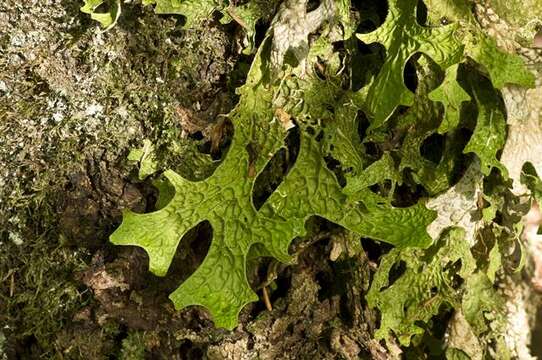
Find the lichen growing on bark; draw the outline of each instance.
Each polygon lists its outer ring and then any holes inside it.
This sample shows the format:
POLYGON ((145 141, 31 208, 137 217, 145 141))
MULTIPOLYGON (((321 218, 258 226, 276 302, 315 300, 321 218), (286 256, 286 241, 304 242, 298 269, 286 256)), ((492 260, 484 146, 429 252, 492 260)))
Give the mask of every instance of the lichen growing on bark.
MULTIPOLYGON (((497 0, 478 3, 473 14, 468 2, 439 0, 413 1, 368 2, 322 1, 320 7, 311 1, 256 1, 209 1, 190 19, 190 5, 168 8, 164 0, 128 3, 110 2, 123 8, 106 33, 79 10, 82 3, 9 0, 0 6, 0 172, 0 306, 8 311, 0 315, 0 356, 106 357, 174 357, 180 353, 187 358, 376 358, 436 356, 503 356, 501 308, 491 284, 510 274, 517 264, 509 254, 521 215, 529 206, 510 194, 528 177, 522 192, 536 190, 538 180, 534 172, 522 173, 514 143, 517 95, 538 91, 513 88, 507 82, 529 85, 529 76, 513 53, 535 29, 524 17, 515 20, 497 0), (229 161, 248 112, 245 108, 253 89, 277 107, 263 111, 285 140, 267 165, 257 141, 236 149, 247 156, 245 176, 255 177, 251 201, 264 211, 300 169, 305 176, 320 167, 302 167, 307 143, 321 150, 320 166, 344 198, 352 199, 364 214, 426 205, 440 214, 426 236, 409 235, 435 244, 427 249, 392 248, 339 227, 341 209, 325 215, 336 223, 310 216, 288 249, 296 263, 287 265, 271 259, 261 246, 248 255, 246 281, 260 299, 239 311, 239 326, 231 333, 215 328, 208 314, 199 307, 176 311, 166 296, 198 271, 216 236, 216 217, 189 230, 174 250, 166 276, 161 279, 147 272, 148 256, 140 249, 108 246, 107 237, 121 222, 121 208, 143 213, 162 208, 172 197, 171 186, 158 175, 161 169, 170 169, 191 181, 206 181, 229 161), (298 23, 274 17, 282 7, 304 6, 311 31, 296 28, 298 23), (479 10, 492 6, 510 24, 510 39, 501 37, 502 27, 489 25, 479 10), (262 81, 235 92, 243 83, 259 46, 262 81), (154 165, 140 177, 135 163, 149 159, 130 150, 143 146, 145 140, 154 165), (384 77, 393 79, 402 95, 379 102, 384 77), (377 28, 397 31, 396 37, 420 40, 425 30, 428 41, 409 45, 404 41, 387 42, 383 30, 366 34, 377 28), (269 46, 274 25, 297 40, 295 50, 287 40, 269 46), (385 305, 398 287, 411 290, 402 307, 385 305), (467 33, 464 50, 450 37, 455 31, 467 33), (430 47, 431 38, 442 34, 440 46, 430 47), (268 62, 271 54, 279 57, 272 67, 268 62), (365 44, 351 36, 358 31, 365 44), (506 181, 506 169, 514 182, 506 181)), ((404 241, 403 233, 374 230, 359 232, 397 245, 404 241)), ((522 46, 519 50, 534 70, 537 52, 522 46)), ((507 303, 519 315, 530 298, 522 295, 520 301, 507 303)), ((529 335, 521 332, 508 347, 519 354, 516 338, 529 335)))

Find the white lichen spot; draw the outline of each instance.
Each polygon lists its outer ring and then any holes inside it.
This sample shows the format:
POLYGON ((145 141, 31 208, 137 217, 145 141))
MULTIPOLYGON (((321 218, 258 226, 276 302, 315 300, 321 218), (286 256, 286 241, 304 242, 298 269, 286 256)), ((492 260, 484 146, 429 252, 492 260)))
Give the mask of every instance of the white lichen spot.
POLYGON ((54 122, 58 123, 62 121, 64 119, 64 115, 58 112, 52 115, 52 117, 54 121, 54 122))
POLYGON ((11 241, 16 245, 19 246, 23 244, 24 242, 20 234, 18 233, 13 232, 9 232, 8 236, 11 241))
POLYGON ((121 117, 123 118, 127 118, 129 114, 125 106, 120 106, 120 107, 116 109, 116 113, 121 117))
POLYGON ((449 323, 445 336, 447 347, 459 349, 467 353, 467 354, 471 360, 483 360, 483 350, 480 343, 471 326, 466 319, 461 309, 455 311, 453 316, 449 323))
POLYGON ((542 175, 542 136, 542 127, 540 123, 542 111, 542 87, 539 86, 534 89, 527 89, 514 86, 508 86, 504 88, 502 92, 506 107, 508 117, 507 122, 509 126, 508 137, 502 153, 501 161, 506 167, 513 182, 512 192, 517 196, 528 194, 528 189, 520 180, 523 166, 526 162, 530 162, 536 170, 538 175, 542 175))
POLYGON ((308 53, 309 47, 308 38, 309 34, 315 31, 327 20, 333 17, 335 12, 335 5, 333 1, 327 0, 323 0, 315 10, 307 12, 307 8, 308 0, 288 0, 282 3, 276 15, 271 24, 273 35, 271 54, 271 64, 275 71, 280 71, 287 55, 293 55, 297 61, 301 64, 308 53))
POLYGON ((26 40, 26 38, 24 34, 22 33, 16 33, 11 36, 10 42, 11 46, 16 47, 22 47, 24 44, 26 40))
POLYGON ((99 104, 95 103, 88 106, 85 111, 85 115, 89 116, 93 116, 102 113, 103 109, 103 106, 99 104))
POLYGON ((482 182, 483 176, 480 170, 480 164, 476 160, 467 170, 459 182, 454 186, 444 193, 428 201, 427 208, 437 211, 437 218, 428 226, 427 231, 430 236, 435 240, 439 237, 442 231, 447 228, 453 226, 462 227, 466 232, 465 237, 472 247, 475 242, 475 238, 478 222, 472 218, 472 213, 478 209, 478 198, 482 191, 482 182))

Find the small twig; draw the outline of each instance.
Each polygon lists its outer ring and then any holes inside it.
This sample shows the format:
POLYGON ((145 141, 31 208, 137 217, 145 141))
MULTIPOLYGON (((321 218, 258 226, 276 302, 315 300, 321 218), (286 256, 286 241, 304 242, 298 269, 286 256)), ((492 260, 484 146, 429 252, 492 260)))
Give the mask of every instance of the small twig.
POLYGON ((10 288, 10 298, 13 297, 15 289, 15 273, 14 271, 11 275, 10 288))
POLYGON ((272 305, 270 301, 268 293, 267 288, 265 285, 262 289, 263 299, 265 305, 268 311, 272 311, 273 310, 272 305))
POLYGON ((9 278, 15 271, 15 269, 10 269, 6 275, 0 280, 0 282, 3 282, 9 278))

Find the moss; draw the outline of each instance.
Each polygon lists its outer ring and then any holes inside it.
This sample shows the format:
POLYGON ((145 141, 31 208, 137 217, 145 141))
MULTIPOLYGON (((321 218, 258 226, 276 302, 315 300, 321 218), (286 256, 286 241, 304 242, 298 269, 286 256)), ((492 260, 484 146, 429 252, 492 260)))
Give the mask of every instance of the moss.
POLYGON ((72 314, 88 302, 88 296, 85 292, 72 278, 72 272, 81 270, 85 265, 83 259, 85 254, 75 250, 49 246, 43 238, 34 240, 32 244, 20 246, 6 243, 7 251, 0 253, 0 277, 8 286, 2 286, 0 293, 0 302, 4 310, 2 316, 8 326, 3 330, 10 341, 10 346, 17 346, 17 343, 28 343, 27 352, 32 353, 45 353, 53 351, 55 334, 70 321, 72 314))
POLYGON ((143 333, 134 331, 135 332, 129 332, 128 336, 122 341, 122 346, 121 350, 120 359, 125 360, 139 360, 145 358, 145 349, 146 347, 144 335, 143 333))
POLYGON ((501 19, 505 20, 513 26, 516 27, 523 27, 535 20, 542 21, 542 1, 538 0, 492 0, 490 4, 501 19))
MULTIPOLYGON (((21 13, 19 0, 0 4, 0 43, 3 54, 0 64, 0 77, 3 83, 0 93, 0 131, 3 141, 0 151, 0 305, 0 322, 9 326, 1 330, 7 340, 0 346, 8 355, 18 353, 30 356, 50 356, 62 352, 69 358, 92 353, 97 359, 116 348, 127 352, 139 335, 130 335, 123 343, 118 338, 118 324, 114 324, 115 331, 107 331, 108 323, 97 326, 92 314, 81 324, 73 319, 87 306, 95 306, 92 294, 73 274, 87 269, 96 249, 100 248, 110 257, 116 256, 105 244, 113 226, 120 221, 120 209, 126 207, 146 208, 145 193, 152 192, 149 185, 128 183, 134 176, 133 167, 125 161, 129 151, 147 137, 160 147, 169 149, 181 137, 181 127, 175 111, 176 107, 197 104, 193 110, 210 122, 216 114, 228 111, 234 96, 232 91, 216 102, 217 90, 228 86, 223 75, 233 69, 236 58, 231 55, 230 27, 212 25, 199 32, 181 30, 175 17, 161 17, 140 6, 127 5, 118 27, 105 34, 98 33, 73 2, 58 2, 52 5, 35 4, 21 13), (98 344, 91 350, 88 346, 88 337, 94 337, 98 344)), ((162 162, 174 163, 188 151, 195 152, 204 140, 197 142, 188 139, 169 157, 161 157, 162 162)), ((201 159, 212 165, 210 156, 201 159)))

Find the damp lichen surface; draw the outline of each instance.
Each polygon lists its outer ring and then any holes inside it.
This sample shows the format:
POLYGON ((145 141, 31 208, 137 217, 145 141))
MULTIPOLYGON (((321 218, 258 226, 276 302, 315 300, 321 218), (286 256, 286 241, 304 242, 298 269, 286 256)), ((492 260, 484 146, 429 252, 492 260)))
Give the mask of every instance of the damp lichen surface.
MULTIPOLYGON (((390 1, 386 17, 371 21, 378 29, 357 34, 348 2, 326 1, 308 12, 305 1, 287 1, 280 5, 269 30, 257 51, 245 83, 239 90, 239 102, 226 117, 233 125, 233 137, 222 162, 210 176, 198 182, 188 181, 169 169, 163 173, 172 190, 160 210, 146 214, 125 213, 123 223, 110 238, 114 244, 142 246, 149 255, 151 272, 165 276, 183 234, 204 220, 209 221, 214 231, 208 253, 196 271, 169 296, 178 308, 199 304, 209 310, 217 327, 235 328, 238 314, 247 303, 257 300, 246 279, 246 257, 269 256, 288 263, 288 248, 293 238, 305 235, 305 221, 312 216, 320 216, 358 235, 395 245, 395 250, 384 257, 368 297, 369 304, 382 310, 383 318, 377 337, 388 338, 393 332, 402 345, 409 345, 412 336, 424 334, 415 322, 427 323, 443 305, 461 310, 475 333, 482 334, 488 327, 476 311, 490 312, 495 322, 501 321, 498 298, 491 288, 504 246, 493 237, 489 259, 477 265, 470 252, 483 227, 490 228, 499 204, 495 188, 482 190, 483 183, 507 180, 508 172, 497 156, 506 141, 506 113, 498 93, 505 85, 534 86, 534 76, 517 57, 498 48, 494 39, 484 34, 465 3, 432 2, 429 11, 438 12, 447 20, 439 24, 419 24, 417 1, 390 1), (285 149, 294 159, 279 183, 256 208, 253 187, 280 149, 285 149), (352 71, 360 65, 345 60, 332 45, 342 41, 349 55, 356 55, 354 35, 362 41, 373 57, 364 64, 365 83, 352 91, 352 71), (393 263, 405 263, 408 271, 391 287, 386 280, 393 263), (402 191, 423 186, 423 195, 408 200, 400 199, 402 191), (431 140, 440 137, 440 155, 426 152, 431 140), (412 85, 404 75, 407 66, 414 66, 418 82, 412 85), (360 112, 369 120, 363 138, 358 137, 360 112), (291 132, 297 132, 297 144, 293 148, 284 142, 291 132), (454 275, 464 280, 462 286, 453 282, 454 275), (415 259, 432 255, 427 264, 415 259), (453 270, 447 267, 452 263, 460 263, 453 270), (317 31, 309 44, 308 34, 317 31), (402 296, 405 304, 394 304, 402 296), (368 149, 376 144, 377 154, 368 149), (478 206, 482 198, 487 204, 478 206)), ((188 24, 193 25, 190 9, 177 9, 188 18, 188 24)), ((214 10, 226 8, 216 2, 214 10)), ((156 11, 165 10, 158 1, 156 11)))
POLYGON ((535 153, 540 144, 540 51, 531 47, 540 23, 537 1, 330 1, 190 0, 49 2, 9 0, 0 6, 0 118, 0 241, 0 334, 0 357, 130 358, 186 356, 190 358, 328 358, 450 358, 512 357, 525 353, 533 302, 518 292, 521 275, 521 217, 540 194, 540 162, 535 153))

